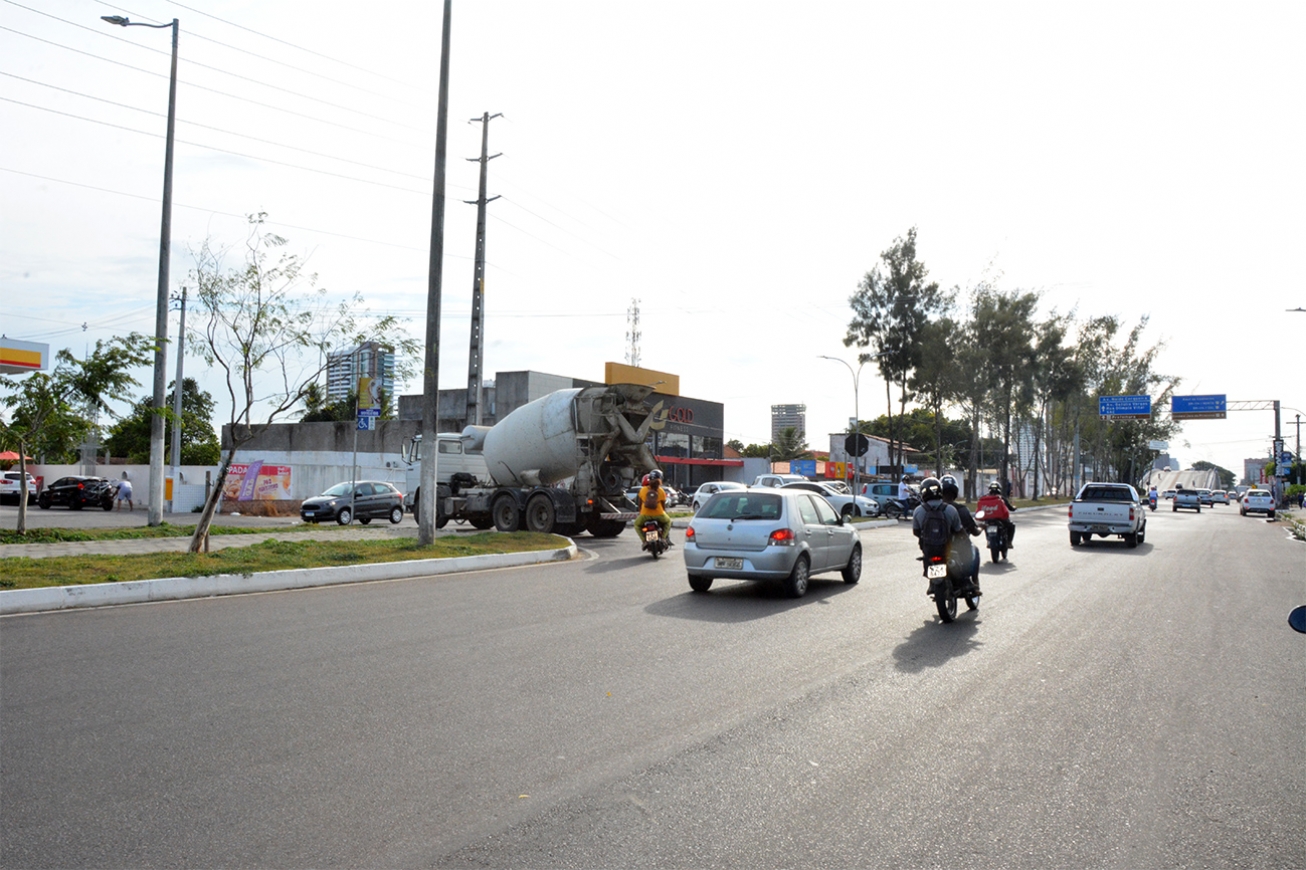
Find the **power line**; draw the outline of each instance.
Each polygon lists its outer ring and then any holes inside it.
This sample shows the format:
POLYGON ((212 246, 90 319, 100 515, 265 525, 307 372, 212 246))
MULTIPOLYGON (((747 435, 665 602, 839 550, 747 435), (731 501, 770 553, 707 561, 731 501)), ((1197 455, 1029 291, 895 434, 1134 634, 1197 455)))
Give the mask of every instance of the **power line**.
MULTIPOLYGON (((227 129, 180 118, 175 119, 180 123, 229 135, 328 159, 424 181, 426 177, 380 166, 361 162, 272 140, 240 133, 227 129)), ((76 96, 159 118, 167 117, 162 113, 134 106, 17 75, 0 70, 0 75, 76 96)), ((73 116, 85 120, 95 120, 73 116)))
MULTIPOLYGON (((311 168, 292 163, 221 148, 181 139, 174 137, 174 142, 221 153, 242 157, 260 162, 292 168, 342 179, 424 196, 432 196, 429 192, 355 177, 326 170, 311 168)), ((124 126, 0 96, 0 100, 50 113, 156 138, 165 138, 162 134, 138 130, 124 126)))
MULTIPOLYGON (((228 92, 198 84, 187 82, 187 88, 203 91, 253 105, 272 110, 281 114, 297 117, 325 125, 380 139, 413 148, 428 149, 430 145, 420 145, 360 128, 334 122, 246 97, 237 96, 228 92)), ((77 54, 149 75, 165 79, 170 77, 161 73, 112 59, 0 25, 0 30, 9 32, 77 54)))

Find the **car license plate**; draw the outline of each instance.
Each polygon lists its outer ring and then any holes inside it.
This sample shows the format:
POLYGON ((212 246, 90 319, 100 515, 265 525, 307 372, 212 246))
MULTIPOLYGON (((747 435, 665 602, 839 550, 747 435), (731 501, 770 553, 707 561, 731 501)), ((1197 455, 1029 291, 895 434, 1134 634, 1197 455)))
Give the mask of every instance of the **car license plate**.
POLYGON ((743 566, 743 558, 737 558, 716 557, 714 561, 715 568, 726 570, 742 570, 743 566))
POLYGON ((1095 533, 1102 534, 1109 533, 1109 527, 1104 525, 1094 525, 1091 530, 1095 533))
POLYGON ((947 574, 947 567, 946 563, 930 564, 927 568, 926 576, 930 579, 944 578, 947 574))

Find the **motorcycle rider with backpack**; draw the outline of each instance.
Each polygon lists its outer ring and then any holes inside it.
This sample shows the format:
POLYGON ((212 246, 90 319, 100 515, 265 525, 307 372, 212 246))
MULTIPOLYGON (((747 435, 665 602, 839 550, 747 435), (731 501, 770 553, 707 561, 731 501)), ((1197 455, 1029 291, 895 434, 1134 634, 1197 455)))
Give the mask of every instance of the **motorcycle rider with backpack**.
POLYGON ((663 474, 655 468, 646 475, 646 482, 639 492, 639 515, 636 521, 637 529, 645 518, 651 518, 658 522, 662 536, 666 541, 668 547, 674 546, 670 536, 672 522, 665 510, 667 496, 665 488, 661 486, 663 474))
POLYGON ((921 493, 922 503, 915 509, 912 519, 913 534, 918 538, 922 552, 929 548, 948 548, 954 534, 965 532, 956 507, 945 502, 940 482, 934 478, 928 478, 921 483, 921 493))
POLYGON ((951 506, 957 511, 964 534, 954 535, 951 542, 950 563, 956 567, 959 573, 964 571, 977 595, 979 592, 978 574, 980 563, 980 550, 970 544, 969 537, 981 536, 982 532, 967 507, 963 504, 955 503, 959 493, 958 481, 951 475, 946 475, 940 479, 940 487, 945 504, 951 506))
POLYGON ((998 481, 990 483, 988 493, 980 498, 977 503, 977 508, 985 513, 986 518, 995 519, 1003 523, 1006 533, 1007 546, 1014 549, 1014 536, 1015 526, 1010 517, 1010 512, 1017 509, 1001 493, 1001 487, 998 481))

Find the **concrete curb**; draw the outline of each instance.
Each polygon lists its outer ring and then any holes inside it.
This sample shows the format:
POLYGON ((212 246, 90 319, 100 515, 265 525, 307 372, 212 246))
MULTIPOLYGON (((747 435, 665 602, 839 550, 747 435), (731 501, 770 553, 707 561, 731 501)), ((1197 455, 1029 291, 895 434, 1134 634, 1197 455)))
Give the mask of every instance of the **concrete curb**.
POLYGON ((399 579, 539 564, 574 559, 578 551, 574 542, 569 540, 569 546, 558 549, 528 552, 265 572, 254 574, 164 578, 136 581, 0 591, 0 616, 93 607, 210 597, 399 579))

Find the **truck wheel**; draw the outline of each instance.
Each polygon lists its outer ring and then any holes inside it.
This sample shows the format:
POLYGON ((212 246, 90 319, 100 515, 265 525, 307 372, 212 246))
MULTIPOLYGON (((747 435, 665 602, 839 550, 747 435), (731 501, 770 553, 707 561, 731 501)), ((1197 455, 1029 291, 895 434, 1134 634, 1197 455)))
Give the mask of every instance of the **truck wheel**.
POLYGON ((492 519, 483 517, 476 517, 478 518, 469 519, 469 523, 476 529, 481 530, 485 530, 494 526, 494 522, 492 519))
POLYGON ((1139 542, 1139 538, 1137 533, 1129 533, 1124 536, 1126 545, 1129 548, 1136 548, 1139 542))
POLYGON ((588 525, 587 529, 591 535, 597 538, 612 538, 621 534, 624 530, 626 526, 626 522, 621 520, 608 520, 599 519, 591 521, 588 525))
POLYGON ((1078 533, 1074 532, 1070 532, 1069 534, 1071 546, 1074 547, 1078 547, 1081 542, 1081 537, 1078 533))
POLYGON ((493 502, 491 512, 496 529, 501 532, 516 532, 520 525, 520 516, 514 499, 508 495, 502 495, 493 502))
POLYGON ((536 495, 529 500, 525 511, 525 523, 528 531, 548 534, 553 532, 556 515, 552 502, 547 495, 541 493, 536 495))

